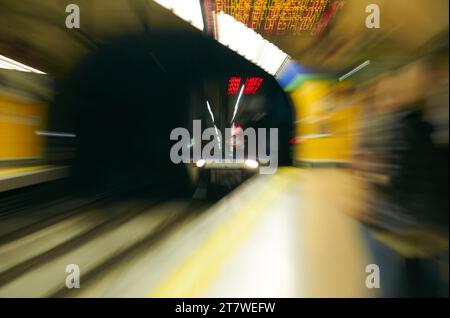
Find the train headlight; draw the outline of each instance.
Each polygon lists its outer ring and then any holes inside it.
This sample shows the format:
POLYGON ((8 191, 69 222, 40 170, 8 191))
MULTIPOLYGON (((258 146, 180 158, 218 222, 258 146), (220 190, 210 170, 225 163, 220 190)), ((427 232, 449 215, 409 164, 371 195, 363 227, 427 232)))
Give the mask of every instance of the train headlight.
POLYGON ((257 161, 248 159, 249 160, 245 160, 245 166, 251 169, 255 169, 258 168, 259 164, 257 161))
POLYGON ((196 162, 196 166, 199 168, 203 167, 206 163, 207 162, 203 159, 201 159, 196 162))

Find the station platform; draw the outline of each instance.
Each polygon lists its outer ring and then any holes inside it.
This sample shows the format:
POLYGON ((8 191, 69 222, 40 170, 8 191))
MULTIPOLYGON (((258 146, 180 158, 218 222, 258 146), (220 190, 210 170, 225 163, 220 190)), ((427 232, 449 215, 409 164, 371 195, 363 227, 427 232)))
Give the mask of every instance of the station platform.
POLYGON ((420 227, 391 232, 372 227, 359 221, 370 193, 365 182, 349 169, 313 169, 281 168, 277 174, 269 176, 257 176, 211 209, 215 211, 210 218, 217 218, 216 225, 210 233, 202 233, 203 240, 157 284, 147 296, 154 297, 294 297, 332 298, 339 297, 387 297, 448 296, 448 273, 448 233, 443 233, 430 228, 420 227), (378 268, 377 284, 373 285, 373 264, 378 268))
POLYGON ((341 200, 343 195, 358 195, 348 182, 353 178, 348 173, 331 170, 306 170, 298 168, 280 168, 275 175, 259 175, 247 181, 233 192, 204 211, 187 220, 159 244, 142 252, 140 256, 128 258, 113 270, 103 274, 101 278, 70 295, 74 297, 245 297, 378 297, 378 291, 366 288, 366 266, 373 262, 361 225, 347 212, 353 207, 344 205, 349 200, 341 200))
POLYGON ((27 166, 22 166, 0 167, 0 192, 11 190, 44 182, 62 178, 68 175, 68 168, 63 166, 47 165, 29 165, 27 166))
MULTIPOLYGON (((209 297, 235 298, 240 297, 262 298, 299 297, 398 297, 412 286, 403 284, 406 278, 416 277, 417 271, 402 266, 409 263, 413 265, 423 258, 430 269, 435 261, 448 272, 448 259, 435 259, 427 253, 448 255, 448 236, 417 229, 421 234, 401 233, 394 235, 369 228, 357 220, 368 194, 361 179, 349 169, 307 169, 283 167, 276 174, 254 176, 216 203, 186 198, 175 198, 151 205, 141 204, 142 198, 111 203, 104 207, 98 206, 88 207, 57 221, 0 245, 0 258, 7 260, 0 268, 0 296, 15 297, 209 297), (68 289, 65 285, 67 264, 77 264, 80 269, 81 285, 80 289, 68 289), (368 287, 367 280, 371 273, 366 270, 372 263, 379 267, 380 277, 378 287, 368 287)), ((435 284, 441 281, 433 268, 424 283, 436 290, 435 284)), ((5 218, 3 226, 13 226, 19 220, 5 218)))
POLYGON ((333 178, 327 178, 328 171, 309 171, 293 168, 282 168, 277 174, 269 176, 259 176, 251 180, 214 207, 215 213, 209 222, 217 224, 209 233, 202 233, 203 239, 195 248, 158 283, 148 296, 153 297, 366 297, 377 296, 375 291, 367 289, 365 283, 366 276, 365 267, 373 261, 364 242, 364 234, 358 222, 344 212, 345 207, 341 204, 339 189, 346 191, 342 175, 334 173, 333 178))

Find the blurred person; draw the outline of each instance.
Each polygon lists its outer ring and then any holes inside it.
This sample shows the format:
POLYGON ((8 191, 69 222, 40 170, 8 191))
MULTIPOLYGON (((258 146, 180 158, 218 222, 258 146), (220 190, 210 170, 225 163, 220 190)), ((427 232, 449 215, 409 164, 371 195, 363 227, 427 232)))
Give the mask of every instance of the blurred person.
POLYGON ((373 176, 365 178, 371 186, 373 196, 371 208, 363 220, 369 224, 374 233, 369 241, 376 262, 384 271, 384 283, 382 295, 389 297, 448 296, 448 278, 442 277, 439 266, 443 264, 448 269, 448 204, 442 203, 448 200, 443 180, 446 170, 439 158, 439 153, 432 138, 434 126, 424 118, 427 85, 423 82, 421 74, 427 69, 422 60, 408 66, 395 73, 380 77, 376 84, 373 103, 363 135, 362 147, 367 149, 369 168, 364 172, 370 172, 373 176))
POLYGON ((386 125, 384 140, 386 144, 379 147, 383 150, 382 156, 384 161, 383 170, 387 177, 386 182, 380 184, 378 188, 384 198, 391 203, 391 208, 397 211, 396 215, 387 212, 387 217, 385 227, 396 229, 396 226, 421 225, 439 226, 448 219, 448 213, 443 213, 441 207, 437 206, 439 199, 435 194, 439 193, 435 183, 441 172, 438 168, 438 157, 435 144, 432 138, 435 126, 424 118, 426 99, 425 93, 426 87, 421 75, 426 71, 423 61, 419 61, 401 70, 396 76, 396 85, 389 85, 397 91, 396 98, 387 102, 389 120, 384 121, 386 125), (398 220, 387 220, 392 217, 398 220))
POLYGON ((385 143, 378 138, 383 138, 384 134, 381 133, 385 126, 384 122, 389 118, 384 115, 381 105, 375 93, 371 93, 371 91, 376 89, 377 82, 372 85, 367 88, 368 94, 365 101, 365 109, 360 139, 359 149, 362 153, 366 165, 362 167, 363 171, 368 173, 377 171, 376 166, 376 157, 380 154, 378 146, 385 143))
POLYGON ((436 178, 434 181, 434 190, 438 206, 441 212, 440 223, 448 225, 449 207, 448 195, 449 191, 448 183, 449 177, 448 155, 449 151, 449 89, 448 54, 448 48, 443 48, 435 55, 427 57, 424 61, 426 68, 426 75, 424 80, 426 84, 426 96, 424 116, 428 121, 432 122, 435 129, 433 130, 432 139, 435 146, 436 158, 435 166, 436 172, 436 178))
MULTIPOLYGON (((364 103, 364 114, 360 131, 355 168, 366 182, 369 186, 369 192, 372 192, 372 197, 376 197, 375 190, 378 184, 384 184, 387 178, 386 171, 388 152, 388 146, 389 130, 392 126, 392 103, 393 99, 391 89, 392 75, 387 73, 374 80, 371 84, 366 87, 366 97, 364 103)), ((373 209, 364 212, 359 216, 369 223, 375 222, 373 209)))

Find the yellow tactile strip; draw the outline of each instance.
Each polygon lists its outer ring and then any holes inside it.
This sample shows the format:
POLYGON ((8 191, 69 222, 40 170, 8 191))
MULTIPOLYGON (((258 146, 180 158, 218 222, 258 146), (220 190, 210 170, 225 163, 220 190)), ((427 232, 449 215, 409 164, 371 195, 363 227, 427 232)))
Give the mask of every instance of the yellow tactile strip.
POLYGON ((292 195, 292 186, 300 181, 301 185, 296 206, 298 217, 302 256, 302 275, 304 279, 302 288, 306 297, 368 297, 377 296, 376 292, 367 288, 365 284, 366 276, 365 268, 371 261, 368 248, 365 244, 359 223, 347 214, 346 207, 340 196, 346 194, 343 181, 351 183, 351 178, 344 173, 336 175, 334 171, 306 170, 291 168, 281 169, 276 175, 267 177, 265 183, 246 202, 230 211, 230 216, 222 223, 165 277, 147 296, 152 297, 202 297, 215 280, 222 267, 255 225, 267 214, 283 195, 292 195))
POLYGON ((289 170, 283 169, 277 174, 269 177, 263 188, 253 195, 251 199, 240 206, 236 207, 237 211, 230 211, 231 218, 228 219, 212 232, 208 238, 201 244, 156 287, 153 291, 148 294, 149 297, 200 297, 205 290, 209 287, 218 273, 222 266, 255 224, 267 211, 271 204, 275 203, 277 198, 293 181, 287 178, 289 170))
POLYGON ((22 167, 12 168, 0 169, 0 177, 22 173, 32 172, 44 170, 52 167, 53 166, 45 165, 40 165, 36 166, 32 166, 22 167))

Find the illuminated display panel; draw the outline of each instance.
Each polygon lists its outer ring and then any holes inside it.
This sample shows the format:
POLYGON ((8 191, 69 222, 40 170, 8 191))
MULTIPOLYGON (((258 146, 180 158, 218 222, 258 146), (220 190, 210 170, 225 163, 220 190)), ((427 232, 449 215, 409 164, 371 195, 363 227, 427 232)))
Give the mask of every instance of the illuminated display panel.
POLYGON ((231 77, 229 80, 228 85, 227 95, 233 95, 237 94, 240 86, 241 78, 239 77, 231 77))
MULTIPOLYGON (((247 77, 245 80, 244 84, 245 86, 243 92, 244 95, 254 95, 258 90, 263 80, 263 78, 259 77, 247 77)), ((238 94, 241 85, 242 79, 241 77, 234 76, 229 79, 228 83, 228 87, 227 94, 230 95, 234 95, 238 94)))
POLYGON ((262 34, 300 34, 306 31, 314 35, 320 34, 326 27, 339 9, 343 7, 345 1, 339 0, 204 0, 205 13, 215 11, 216 13, 223 12, 230 15, 250 28, 262 34))
POLYGON ((263 78, 259 77, 248 77, 245 82, 244 95, 251 95, 255 94, 263 80, 263 78))

